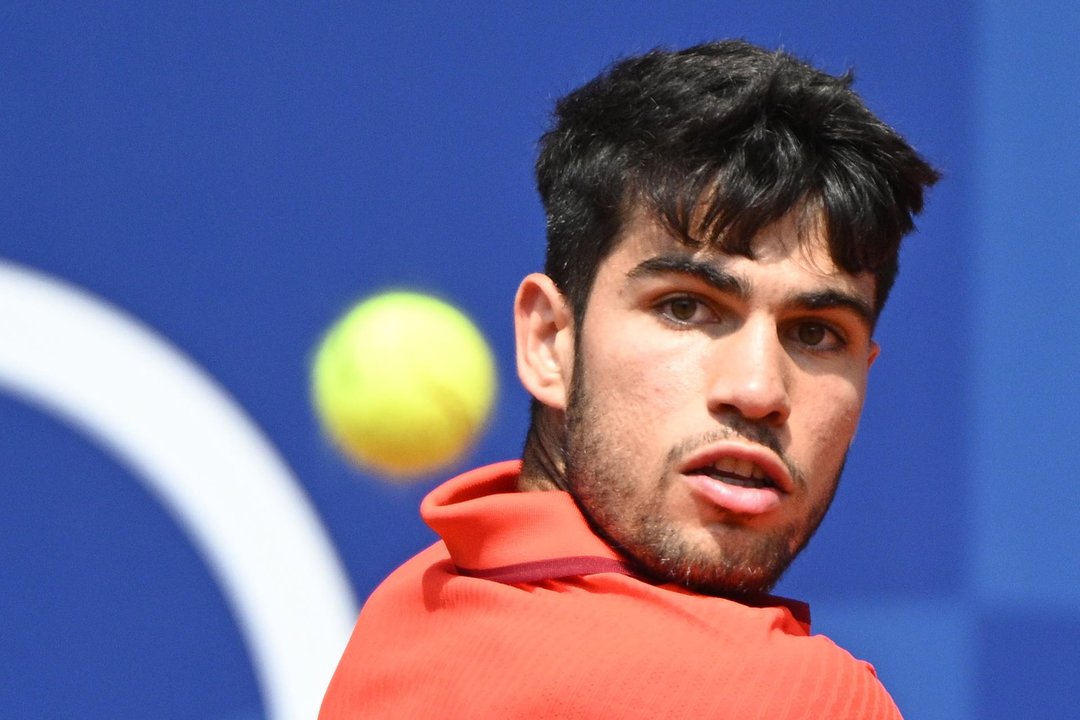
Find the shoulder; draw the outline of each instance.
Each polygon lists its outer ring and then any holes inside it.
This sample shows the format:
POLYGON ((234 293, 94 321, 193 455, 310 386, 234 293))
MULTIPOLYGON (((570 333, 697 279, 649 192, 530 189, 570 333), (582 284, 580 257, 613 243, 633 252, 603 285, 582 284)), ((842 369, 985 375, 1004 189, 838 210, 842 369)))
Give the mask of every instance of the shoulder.
POLYGON ((327 704, 363 709, 365 717, 616 717, 620 718, 689 717, 782 719, 836 717, 882 720, 900 717, 870 669, 822 636, 810 636, 785 607, 758 608, 653 585, 615 572, 514 584, 458 575, 443 547, 436 545, 413 558, 388 578, 368 600, 327 697, 327 704))

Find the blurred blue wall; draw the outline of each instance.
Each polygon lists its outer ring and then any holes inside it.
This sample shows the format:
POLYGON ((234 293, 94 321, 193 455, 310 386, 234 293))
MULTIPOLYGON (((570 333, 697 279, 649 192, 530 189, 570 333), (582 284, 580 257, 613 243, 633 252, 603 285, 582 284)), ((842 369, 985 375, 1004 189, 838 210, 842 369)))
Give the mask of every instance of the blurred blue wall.
MULTIPOLYGON (((409 286, 449 298, 474 317, 498 350, 502 387, 494 423, 462 467, 518 455, 528 403, 514 376, 509 309, 518 278, 542 264, 543 218, 530 178, 535 144, 553 100, 623 54, 733 35, 787 49, 837 73, 853 65, 861 94, 946 173, 903 254, 901 277, 879 328, 884 354, 875 366, 866 414, 833 513, 778 591, 811 601, 817 627, 874 664, 908 718, 1071 717, 1080 665, 1079 483, 1068 450, 1076 430, 1080 242, 1077 58, 1066 46, 1080 33, 1080 10, 1067 2, 738 2, 624 3, 369 3, 359 7, 266 3, 255 9, 216 4, 34 4, 0 12, 0 256, 19 268, 60 280, 112 306, 195 362, 243 408, 292 470, 319 515, 360 600, 391 569, 433 538, 415 512, 420 499, 440 478, 394 487, 349 467, 321 438, 307 403, 307 363, 322 330, 356 299, 385 287, 409 286)), ((0 717, 260 718, 272 715, 230 601, 187 526, 116 451, 0 373, 0 618, 0 717)))

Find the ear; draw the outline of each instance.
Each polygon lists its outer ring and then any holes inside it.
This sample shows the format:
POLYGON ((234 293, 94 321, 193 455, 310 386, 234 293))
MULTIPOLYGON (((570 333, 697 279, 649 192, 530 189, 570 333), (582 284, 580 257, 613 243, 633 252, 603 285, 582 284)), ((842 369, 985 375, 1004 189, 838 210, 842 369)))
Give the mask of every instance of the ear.
POLYGON ((867 367, 868 371, 880 354, 881 349, 879 344, 875 341, 871 341, 870 346, 870 351, 868 356, 867 367))
POLYGON ((573 339, 572 313, 563 295, 547 275, 534 273, 524 278, 518 289, 514 306, 517 368, 520 380, 528 392, 540 402, 555 409, 565 410, 569 394, 574 352, 573 339))

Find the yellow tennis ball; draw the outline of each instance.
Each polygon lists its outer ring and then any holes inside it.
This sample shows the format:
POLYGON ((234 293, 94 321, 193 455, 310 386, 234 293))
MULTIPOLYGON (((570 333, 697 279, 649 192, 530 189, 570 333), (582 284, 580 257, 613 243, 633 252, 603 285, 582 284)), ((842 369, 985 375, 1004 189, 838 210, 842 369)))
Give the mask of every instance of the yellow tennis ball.
POLYGON ((348 457, 382 474, 394 477, 422 476, 444 468, 462 457, 482 430, 494 400, 497 382, 494 358, 485 338, 465 314, 439 299, 413 292, 396 291, 380 294, 359 303, 332 326, 317 349, 312 370, 313 403, 325 431, 348 457))

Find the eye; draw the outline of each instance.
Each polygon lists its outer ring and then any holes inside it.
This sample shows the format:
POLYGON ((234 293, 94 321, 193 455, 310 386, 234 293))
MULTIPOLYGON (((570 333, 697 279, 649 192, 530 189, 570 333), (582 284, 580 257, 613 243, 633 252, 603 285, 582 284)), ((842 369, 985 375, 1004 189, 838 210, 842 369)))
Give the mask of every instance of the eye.
POLYGON ((706 304, 695 298, 687 296, 675 296, 662 301, 657 307, 660 313, 669 319, 679 324, 700 324, 716 321, 716 316, 706 304))
POLYGON ((697 301, 690 298, 676 298, 670 301, 668 305, 672 316, 676 319, 685 322, 692 320, 696 312, 698 305, 697 301))
POLYGON ((811 349, 824 351, 842 349, 847 344, 842 336, 828 325, 818 322, 808 321, 799 323, 793 327, 791 332, 794 339, 800 344, 811 349))
POLYGON ((807 345, 814 346, 818 345, 825 340, 828 331, 824 326, 814 323, 807 323, 799 326, 796 331, 799 340, 807 345))

